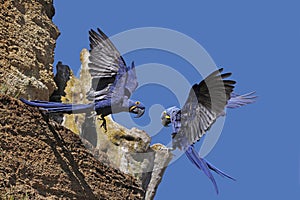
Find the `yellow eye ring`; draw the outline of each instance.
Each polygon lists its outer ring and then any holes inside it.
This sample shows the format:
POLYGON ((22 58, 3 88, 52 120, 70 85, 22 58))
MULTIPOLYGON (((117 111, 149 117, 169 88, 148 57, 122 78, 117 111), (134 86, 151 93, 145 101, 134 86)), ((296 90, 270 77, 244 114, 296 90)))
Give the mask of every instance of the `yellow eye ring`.
POLYGON ((135 104, 138 105, 141 103, 138 101, 136 101, 135 104))

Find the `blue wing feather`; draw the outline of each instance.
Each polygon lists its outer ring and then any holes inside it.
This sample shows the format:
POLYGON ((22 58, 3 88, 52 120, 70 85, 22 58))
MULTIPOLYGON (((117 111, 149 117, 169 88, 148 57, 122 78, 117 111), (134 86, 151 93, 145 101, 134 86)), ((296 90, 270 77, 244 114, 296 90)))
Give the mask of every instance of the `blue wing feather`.
POLYGON ((87 97, 89 100, 102 101, 100 100, 111 98, 112 95, 115 98, 119 98, 123 97, 125 86, 126 79, 127 75, 126 76, 127 69, 126 64, 124 60, 118 51, 113 44, 105 34, 98 28, 98 34, 94 29, 89 31, 90 48, 91 46, 88 68, 90 73, 92 77, 92 86, 91 90, 87 93, 87 97), (120 95, 115 95, 112 93, 117 93, 120 95))

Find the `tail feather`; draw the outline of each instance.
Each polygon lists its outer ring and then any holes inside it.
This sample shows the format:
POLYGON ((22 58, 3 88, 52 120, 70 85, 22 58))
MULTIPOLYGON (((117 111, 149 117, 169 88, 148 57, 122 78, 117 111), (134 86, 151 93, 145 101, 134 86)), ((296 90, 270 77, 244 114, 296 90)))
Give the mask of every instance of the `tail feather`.
POLYGON ((227 174, 223 172, 211 164, 203 158, 201 158, 197 152, 195 150, 193 145, 192 145, 188 147, 185 153, 186 155, 193 164, 199 169, 203 171, 206 176, 210 179, 213 184, 217 194, 219 193, 218 187, 213 175, 210 170, 211 170, 223 177, 226 177, 230 179, 235 180, 234 178, 227 174))
POLYGON ((40 101, 39 100, 29 101, 22 98, 20 100, 24 103, 30 106, 37 107, 38 107, 43 110, 45 110, 52 113, 80 113, 89 111, 93 109, 94 108, 94 104, 68 104, 56 102, 40 101))
POLYGON ((227 103, 226 107, 229 108, 238 108, 245 105, 249 104, 254 103, 257 96, 254 96, 255 92, 251 92, 243 95, 237 95, 239 94, 232 93, 230 98, 227 103))
POLYGON ((209 169, 213 170, 213 171, 223 177, 229 178, 230 179, 234 181, 236 181, 236 179, 222 171, 217 168, 209 162, 206 160, 206 164, 208 165, 209 169))
POLYGON ((208 178, 210 179, 213 184, 217 194, 219 193, 219 191, 215 180, 212 174, 209 169, 209 168, 204 159, 200 158, 198 154, 196 153, 195 155, 195 151, 193 147, 191 148, 190 148, 185 152, 190 161, 196 165, 196 167, 203 171, 208 178))

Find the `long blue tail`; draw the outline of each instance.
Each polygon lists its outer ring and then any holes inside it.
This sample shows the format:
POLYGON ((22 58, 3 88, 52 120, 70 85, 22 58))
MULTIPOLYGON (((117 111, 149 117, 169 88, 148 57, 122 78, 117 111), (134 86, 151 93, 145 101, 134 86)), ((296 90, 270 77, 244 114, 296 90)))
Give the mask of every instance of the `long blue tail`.
POLYGON ((234 93, 231 93, 231 96, 227 103, 226 107, 229 108, 238 108, 245 105, 249 104, 254 103, 256 98, 258 97, 252 95, 256 92, 251 92, 243 95, 239 95, 234 93))
POLYGON ((217 194, 219 193, 219 191, 215 180, 210 170, 211 170, 223 177, 226 177, 230 179, 235 180, 234 178, 229 175, 228 175, 217 168, 203 158, 201 158, 197 152, 195 150, 193 145, 190 145, 185 152, 186 155, 193 164, 198 168, 204 172, 206 176, 210 179, 213 184, 217 194))
POLYGON ((81 113, 90 111, 94 109, 94 105, 93 103, 89 104, 67 104, 56 102, 41 101, 37 100, 33 101, 29 101, 22 98, 20 100, 24 103, 30 106, 42 108, 40 109, 45 110, 52 113, 81 113))

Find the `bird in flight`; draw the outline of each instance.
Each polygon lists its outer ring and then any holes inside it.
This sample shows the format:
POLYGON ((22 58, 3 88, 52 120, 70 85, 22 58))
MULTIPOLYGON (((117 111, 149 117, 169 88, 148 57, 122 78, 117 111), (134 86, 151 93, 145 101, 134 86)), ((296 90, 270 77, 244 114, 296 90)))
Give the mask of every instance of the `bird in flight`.
POLYGON ((145 111, 145 106, 139 101, 131 99, 130 98, 132 94, 138 86, 134 62, 127 66, 122 56, 106 35, 98 28, 98 34, 95 30, 90 30, 89 33, 90 48, 88 60, 88 69, 92 79, 91 88, 87 95, 87 99, 93 101, 92 103, 84 104, 70 104, 55 102, 41 101, 37 100, 29 101, 22 98, 20 100, 28 105, 37 107, 50 113, 65 113, 69 114, 76 113, 93 113, 100 116, 103 121, 102 125, 106 130, 106 122, 104 117, 112 113, 127 112, 135 114, 137 118, 142 116, 145 111))
POLYGON ((221 68, 212 73, 198 84, 194 84, 190 91, 189 95, 182 109, 180 109, 174 106, 167 109, 162 113, 161 118, 163 126, 168 126, 171 124, 173 130, 172 137, 172 150, 179 149, 185 151, 185 154, 188 158, 198 169, 202 170, 205 174, 212 182, 217 193, 219 192, 217 185, 211 170, 223 177, 226 177, 230 179, 235 180, 234 178, 220 170, 203 158, 196 152, 194 145, 210 128, 212 126, 219 116, 225 115, 225 108, 237 108, 247 104, 254 103, 256 96, 252 96, 254 92, 242 95, 238 95, 233 92, 234 86, 236 82, 232 80, 224 80, 232 75, 229 73, 222 73, 223 69, 221 68))

